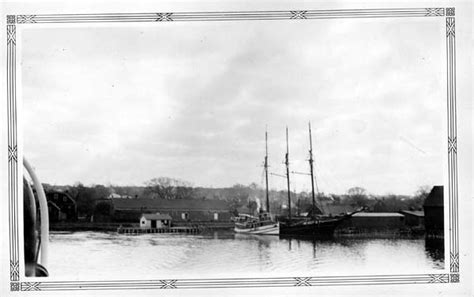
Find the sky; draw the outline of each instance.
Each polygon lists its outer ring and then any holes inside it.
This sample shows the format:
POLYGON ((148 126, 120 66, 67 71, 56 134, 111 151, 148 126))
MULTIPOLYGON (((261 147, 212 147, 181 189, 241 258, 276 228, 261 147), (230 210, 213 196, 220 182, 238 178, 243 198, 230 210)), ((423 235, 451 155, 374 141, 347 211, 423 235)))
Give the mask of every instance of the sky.
MULTIPOLYGON (((265 129, 268 133, 270 173, 284 174, 285 126, 289 129, 290 171, 308 172, 308 121, 312 126, 315 165, 318 189, 327 193, 345 193, 350 187, 359 186, 374 194, 413 194, 420 186, 443 184, 446 164, 446 93, 444 27, 436 20, 407 19, 384 19, 224 22, 207 22, 80 26, 50 28, 32 27, 23 29, 21 38, 22 118, 24 152, 43 182, 61 185, 79 182, 87 184, 142 185, 152 178, 164 176, 186 180, 197 186, 223 187, 254 182, 264 187, 262 162, 265 154, 265 129)), ((310 190, 309 176, 291 174, 292 191, 310 190)), ((271 175, 270 188, 286 189, 286 179, 271 175)))

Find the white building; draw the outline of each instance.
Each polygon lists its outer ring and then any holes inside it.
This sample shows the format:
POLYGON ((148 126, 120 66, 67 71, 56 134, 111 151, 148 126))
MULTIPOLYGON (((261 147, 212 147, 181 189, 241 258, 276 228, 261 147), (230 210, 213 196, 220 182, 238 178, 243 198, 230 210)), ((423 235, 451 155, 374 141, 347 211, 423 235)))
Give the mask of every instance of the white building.
POLYGON ((106 198, 111 199, 132 199, 132 196, 128 195, 121 195, 114 193, 112 193, 106 198))
POLYGON ((154 214, 142 214, 142 215, 140 219, 140 228, 147 229, 163 228, 170 227, 171 225, 171 216, 167 214, 163 214, 158 213, 154 214))

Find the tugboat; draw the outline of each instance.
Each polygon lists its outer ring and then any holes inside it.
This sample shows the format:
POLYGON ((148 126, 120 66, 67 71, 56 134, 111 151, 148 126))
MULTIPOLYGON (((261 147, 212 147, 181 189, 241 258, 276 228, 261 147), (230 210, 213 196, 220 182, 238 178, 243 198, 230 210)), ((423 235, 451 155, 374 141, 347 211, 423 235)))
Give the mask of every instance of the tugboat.
POLYGON ((279 226, 279 222, 276 222, 270 213, 269 191, 268 186, 268 136, 266 130, 265 135, 265 144, 266 152, 264 160, 264 166, 266 186, 266 212, 262 212, 257 215, 259 216, 254 216, 246 214, 239 214, 235 221, 234 231, 237 233, 246 234, 274 235, 278 235, 280 230, 279 226))
POLYGON ((256 216, 249 215, 245 214, 241 214, 236 218, 234 230, 237 233, 246 234, 269 235, 279 235, 279 222, 275 222, 271 217, 269 213, 264 212, 256 216))
POLYGON ((280 235, 287 236, 307 236, 315 238, 331 238, 334 234, 334 230, 345 220, 350 218, 355 213, 362 211, 362 209, 347 214, 336 216, 328 216, 323 214, 319 215, 316 214, 316 209, 314 182, 313 161, 311 128, 311 124, 309 122, 309 139, 310 143, 309 156, 310 173, 312 190, 312 209, 306 218, 292 218, 291 209, 290 183, 289 156, 288 133, 288 127, 286 131, 287 151, 285 157, 287 185, 288 199, 288 211, 289 209, 288 217, 280 221, 280 235))

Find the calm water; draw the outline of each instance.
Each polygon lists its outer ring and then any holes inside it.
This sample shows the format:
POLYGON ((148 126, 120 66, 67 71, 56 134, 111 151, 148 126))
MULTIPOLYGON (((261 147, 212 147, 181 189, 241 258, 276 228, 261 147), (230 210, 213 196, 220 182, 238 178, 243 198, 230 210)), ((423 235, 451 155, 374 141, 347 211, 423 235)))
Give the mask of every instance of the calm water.
POLYGON ((319 241, 286 239, 270 236, 241 235, 230 232, 217 232, 201 235, 159 234, 147 234, 132 236, 113 233, 84 232, 61 234, 51 234, 49 272, 52 277, 65 280, 110 279, 208 278, 215 277, 249 277, 332 275, 428 273, 444 268, 444 252, 439 243, 426 242, 422 239, 340 239, 329 241, 319 241))

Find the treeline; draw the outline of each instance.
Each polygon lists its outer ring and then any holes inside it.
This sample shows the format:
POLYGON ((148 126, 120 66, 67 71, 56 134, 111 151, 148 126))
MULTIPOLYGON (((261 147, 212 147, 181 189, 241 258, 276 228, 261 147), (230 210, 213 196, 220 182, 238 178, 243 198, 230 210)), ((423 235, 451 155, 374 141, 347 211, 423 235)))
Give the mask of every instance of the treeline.
MULTIPOLYGON (((215 199, 228 201, 232 212, 244 209, 253 212, 260 208, 266 208, 265 190, 254 183, 247 185, 237 184, 231 187, 223 188, 215 188, 195 187, 190 183, 182 180, 165 177, 151 179, 142 186, 116 186, 112 185, 106 186, 102 185, 86 186, 80 183, 64 186, 55 186, 44 184, 46 190, 52 189, 66 191, 76 200, 79 216, 91 216, 94 212, 94 208, 98 200, 106 199, 112 195, 124 197, 131 199, 197 199, 204 200, 215 199)), ((402 210, 417 210, 422 208, 425 199, 432 187, 423 186, 411 196, 397 195, 372 195, 360 187, 352 187, 344 194, 334 194, 318 193, 316 199, 318 208, 323 209, 329 206, 347 206, 354 209, 364 207, 376 212, 390 212, 402 210)), ((291 192, 292 210, 298 213, 308 212, 312 205, 311 193, 305 192, 291 192)), ((279 214, 287 209, 288 200, 287 191, 269 190, 271 212, 279 214)))

